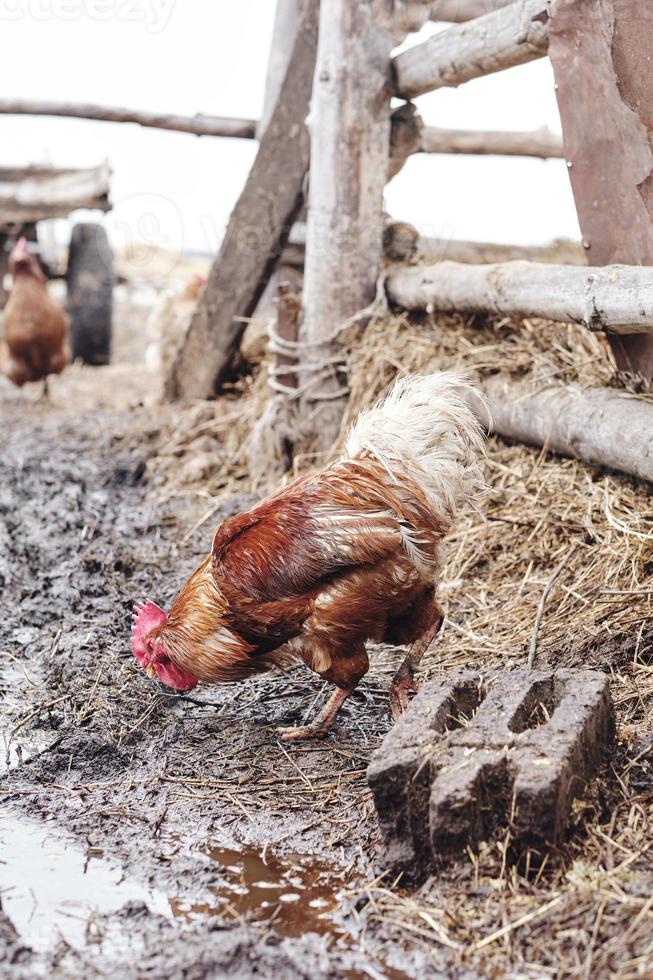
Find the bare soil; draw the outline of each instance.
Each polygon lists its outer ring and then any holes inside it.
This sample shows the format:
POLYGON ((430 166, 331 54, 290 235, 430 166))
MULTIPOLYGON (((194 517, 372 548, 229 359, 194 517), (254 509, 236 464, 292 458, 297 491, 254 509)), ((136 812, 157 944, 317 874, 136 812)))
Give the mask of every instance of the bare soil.
MULTIPOLYGON (((207 527, 188 533, 206 504, 192 499, 159 505, 147 502, 143 477, 148 448, 158 434, 158 413, 139 405, 139 386, 146 397, 149 377, 133 373, 128 387, 122 368, 74 369, 53 384, 52 403, 35 401, 39 386, 17 392, 4 385, 0 390, 3 424, 0 451, 0 572, 4 605, 0 629, 3 698, 1 728, 5 738, 2 839, 6 849, 40 846, 44 863, 35 885, 34 908, 47 899, 39 890, 53 854, 61 894, 48 913, 65 938, 48 943, 26 923, 22 936, 12 927, 13 891, 21 891, 21 881, 3 881, 5 976, 268 976, 293 977, 405 975, 401 950, 377 952, 365 937, 365 925, 356 910, 364 884, 374 878, 374 824, 364 775, 370 751, 388 726, 385 691, 375 678, 365 684, 342 721, 349 736, 289 750, 273 734, 276 725, 297 723, 321 693, 322 684, 307 671, 179 696, 151 682, 137 669, 128 644, 133 601, 149 596, 167 604, 206 549, 207 527), (84 870, 80 851, 110 879, 112 867, 144 888, 148 901, 131 901, 111 912, 99 912, 112 882, 103 880, 75 903, 74 915, 85 920, 82 943, 66 930, 61 908, 84 870), (121 411, 104 407, 118 389, 131 393, 121 411), (157 912, 152 895, 166 898, 157 912)), ((215 520, 250 504, 252 496, 226 500, 215 520)), ((415 951, 411 973, 423 970, 425 954, 415 951)))
POLYGON ((112 367, 70 370, 53 382, 51 402, 38 402, 38 386, 17 391, 0 380, 0 677, 3 780, 0 790, 0 973, 4 977, 271 977, 640 977, 653 975, 653 817, 651 616, 653 515, 648 488, 521 448, 492 444, 487 523, 473 517, 453 536, 445 599, 452 616, 439 645, 425 659, 426 676, 464 667, 506 669, 524 663, 538 597, 570 536, 583 547, 548 610, 539 645, 549 663, 603 668, 610 674, 618 721, 618 748, 574 813, 566 848, 512 863, 509 829, 476 853, 466 852, 418 885, 391 880, 380 865, 378 827, 364 773, 372 752, 389 727, 386 687, 401 651, 377 647, 369 674, 344 709, 340 727, 322 743, 284 746, 275 735, 275 726, 299 723, 326 693, 320 681, 303 668, 229 687, 200 687, 188 695, 177 695, 145 677, 128 648, 132 604, 148 596, 165 606, 206 550, 216 521, 252 502, 252 494, 207 499, 205 484, 182 484, 174 494, 154 493, 147 463, 182 421, 157 403, 158 381, 120 356, 112 367))

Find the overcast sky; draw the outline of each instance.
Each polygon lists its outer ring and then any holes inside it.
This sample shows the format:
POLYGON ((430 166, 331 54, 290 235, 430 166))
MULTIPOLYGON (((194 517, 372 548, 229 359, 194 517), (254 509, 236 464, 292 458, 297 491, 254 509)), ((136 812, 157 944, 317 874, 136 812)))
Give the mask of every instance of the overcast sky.
MULTIPOLYGON (((9 0, 0 0, 0 21, 4 43, 0 64, 0 96, 93 102, 190 114, 200 112, 256 118, 261 110, 265 72, 274 12, 274 0, 9 0)), ((131 125, 30 117, 0 116, 0 163, 16 165, 39 162, 76 166, 92 165, 106 158, 113 168, 112 193, 115 209, 104 219, 117 246, 138 238, 175 248, 214 251, 255 154, 254 141, 205 138, 144 129, 131 125)), ((415 156, 387 188, 386 209, 396 218, 411 221, 430 234, 501 242, 538 243, 557 237, 580 237, 564 161, 539 161, 505 157, 415 156)), ((417 100, 426 124, 463 128, 531 129, 543 126, 560 130, 550 65, 545 59, 450 90, 441 90, 417 100)))

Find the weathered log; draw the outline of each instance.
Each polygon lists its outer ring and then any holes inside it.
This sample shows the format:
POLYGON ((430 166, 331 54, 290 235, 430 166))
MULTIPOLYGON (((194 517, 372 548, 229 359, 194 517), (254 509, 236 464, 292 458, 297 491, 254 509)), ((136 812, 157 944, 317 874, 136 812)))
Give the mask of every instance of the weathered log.
POLYGON ((473 264, 501 263, 516 260, 564 265, 587 266, 587 255, 581 243, 562 239, 541 246, 525 246, 521 245, 420 237, 416 256, 421 265, 429 265, 439 261, 447 260, 460 263, 473 264))
POLYGON ((447 129, 426 126, 422 129, 420 151, 427 153, 527 156, 544 159, 551 158, 563 158, 562 138, 545 128, 530 132, 471 131, 447 129))
POLYGON ((208 281, 192 320, 186 339, 166 381, 165 392, 168 399, 212 397, 228 370, 244 328, 243 319, 252 315, 282 251, 293 223, 303 203, 303 186, 309 162, 310 142, 305 125, 315 63, 319 0, 303 0, 301 22, 279 97, 243 191, 232 213, 223 243, 210 271, 208 281))
POLYGON ((457 23, 462 23, 485 15, 493 11, 510 4, 514 0, 431 0, 429 14, 430 20, 457 23))
POLYGON ((410 99, 441 87, 454 87, 472 79, 531 61, 545 55, 548 47, 548 25, 550 0, 515 0, 510 5, 465 24, 457 25, 434 35, 426 41, 396 55, 393 59, 395 82, 395 96, 410 99))
MULTIPOLYGON (((384 232, 384 241, 388 247, 384 249, 387 258, 397 261, 404 259, 393 259, 396 240, 392 225, 400 225, 398 233, 401 240, 398 244, 401 251, 405 252, 411 238, 417 236, 416 248, 410 245, 408 258, 416 257, 423 266, 446 260, 469 264, 485 264, 503 262, 519 259, 530 261, 554 264, 587 266, 587 258, 582 243, 562 239, 540 246, 530 246, 470 241, 422 236, 414 228, 414 235, 406 229, 415 227, 388 218, 384 232)), ((289 265, 303 267, 306 238, 306 225, 297 221, 290 234, 287 252, 289 265)))
POLYGON ((309 365, 301 384, 305 391, 302 402, 303 415, 312 419, 312 434, 319 449, 328 449, 338 432, 346 393, 337 363, 338 349, 333 337, 335 329, 374 298, 382 253, 383 217, 383 195, 388 170, 390 149, 390 54, 394 44, 391 4, 381 0, 355 4, 347 0, 332 0, 321 4, 318 58, 311 104, 311 163, 304 288, 304 318, 299 337, 306 346, 309 365))
POLYGON ((420 242, 419 232, 413 225, 388 219, 384 228, 383 241, 384 256, 390 262, 409 263, 416 259, 419 252, 420 242))
POLYGON ((483 381, 481 388, 487 400, 492 422, 478 399, 473 399, 472 404, 484 425, 491 428, 504 438, 538 446, 545 446, 552 451, 593 465, 602 466, 653 482, 653 405, 626 393, 604 388, 585 389, 577 385, 556 386, 533 392, 531 384, 517 384, 503 376, 496 376, 483 381))
POLYGON ((266 128, 274 110, 292 51, 301 15, 301 0, 276 0, 276 9, 267 68, 263 111, 260 119, 256 125, 256 137, 260 139, 266 128))
POLYGON ((387 293, 392 302, 408 310, 432 310, 474 312, 490 312, 581 323, 593 329, 608 329, 620 333, 653 332, 653 268, 630 266, 612 266, 585 268, 517 262, 476 266, 445 262, 426 267, 399 268, 390 272, 387 281, 387 293))
MULTIPOLYGON (((566 155, 576 207, 590 262, 594 265, 622 262, 634 265, 653 265, 653 87, 651 83, 651 5, 637 0, 557 0, 552 4, 550 56, 556 80, 556 92, 562 121, 566 155)), ((635 335, 610 341, 619 368, 653 378, 653 337, 635 335)))
POLYGON ((416 106, 410 102, 406 102, 393 111, 391 118, 390 155, 388 170, 388 180, 392 179, 403 167, 408 157, 422 150, 423 146, 422 134, 424 126, 421 118, 417 112, 416 106))
POLYGON ((462 23, 484 15, 509 4, 514 0, 394 0, 394 21, 396 33, 403 34, 419 31, 429 21, 443 21, 453 23, 462 23))
POLYGON ((85 103, 56 102, 37 100, 2 98, 0 102, 0 114, 41 115, 123 123, 134 123, 144 127, 183 132, 200 136, 233 137, 252 139, 256 136, 256 122, 252 120, 199 114, 189 117, 177 114, 157 113, 120 107, 99 106, 95 104, 85 103))

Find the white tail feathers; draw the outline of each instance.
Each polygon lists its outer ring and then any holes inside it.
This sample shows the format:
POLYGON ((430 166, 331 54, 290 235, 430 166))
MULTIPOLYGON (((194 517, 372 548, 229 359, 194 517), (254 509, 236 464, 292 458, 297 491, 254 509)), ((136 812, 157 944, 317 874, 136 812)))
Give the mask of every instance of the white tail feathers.
POLYGON ((367 451, 378 460, 397 484, 405 484, 406 477, 418 482, 427 495, 437 518, 450 524, 463 504, 476 498, 484 487, 478 458, 483 455, 484 438, 481 426, 466 402, 470 394, 480 397, 467 377, 453 372, 442 372, 426 376, 414 375, 398 380, 385 398, 372 409, 361 414, 350 432, 345 451, 350 458, 367 451))

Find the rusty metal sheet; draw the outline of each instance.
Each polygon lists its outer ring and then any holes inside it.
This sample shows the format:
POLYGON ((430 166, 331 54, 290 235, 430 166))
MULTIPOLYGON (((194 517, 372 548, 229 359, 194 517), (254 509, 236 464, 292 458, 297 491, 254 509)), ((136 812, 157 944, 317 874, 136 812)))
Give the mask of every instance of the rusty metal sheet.
MULTIPOLYGON (((563 129, 564 147, 576 206, 590 265, 617 263, 652 265, 653 257, 653 4, 639 0, 552 0, 549 55, 553 66, 563 129)), ((618 366, 653 378, 653 338, 636 335, 626 338, 610 337, 618 366)))

